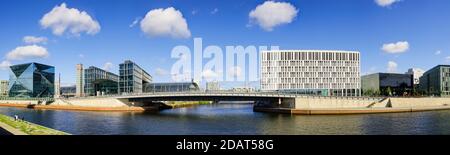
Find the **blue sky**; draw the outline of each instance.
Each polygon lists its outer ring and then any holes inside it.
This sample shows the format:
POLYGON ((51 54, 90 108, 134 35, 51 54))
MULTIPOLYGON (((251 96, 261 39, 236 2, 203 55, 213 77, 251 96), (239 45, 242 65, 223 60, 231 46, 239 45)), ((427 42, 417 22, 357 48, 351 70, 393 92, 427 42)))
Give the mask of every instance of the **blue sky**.
MULTIPOLYGON (((223 47, 227 45, 257 46, 262 45, 278 45, 282 49, 357 50, 361 52, 361 73, 378 72, 386 72, 389 60, 397 65, 393 71, 403 72, 412 67, 426 70, 438 64, 448 64, 450 53, 450 0, 408 0, 394 1, 388 6, 380 6, 373 0, 292 0, 274 1, 291 4, 298 12, 291 22, 274 26, 272 31, 268 31, 255 22, 250 22, 249 13, 259 5, 264 4, 264 0, 245 1, 231 0, 100 0, 93 1, 83 0, 48 0, 44 1, 28 0, 2 0, 0 6, 1 14, 0 45, 1 61, 7 61, 12 64, 17 64, 33 61, 56 66, 56 73, 61 73, 62 83, 75 83, 75 65, 79 63, 101 67, 108 63, 113 63, 111 71, 117 73, 119 63, 126 59, 133 60, 153 75, 155 82, 165 82, 171 79, 166 75, 158 75, 155 71, 159 69, 169 71, 176 60, 170 58, 172 48, 179 45, 193 46, 193 38, 198 37, 203 38, 203 45, 217 45, 223 47), (50 28, 44 28, 40 22, 43 16, 62 3, 66 4, 68 8, 74 8, 80 11, 84 11, 98 23, 101 28, 94 34, 88 34, 82 31, 76 36, 67 32, 61 35, 55 35, 50 28), (191 34, 189 37, 176 38, 168 36, 150 36, 141 30, 140 24, 130 27, 135 19, 143 19, 150 10, 171 7, 182 13, 191 34), (46 37, 47 41, 38 45, 45 48, 49 54, 44 57, 29 57, 21 59, 10 59, 6 55, 18 47, 31 45, 23 42, 24 36, 46 37), (382 50, 383 45, 393 44, 407 41, 409 47, 405 49, 382 50)), ((0 73, 0 79, 9 79, 9 70, 2 69, 0 73)))

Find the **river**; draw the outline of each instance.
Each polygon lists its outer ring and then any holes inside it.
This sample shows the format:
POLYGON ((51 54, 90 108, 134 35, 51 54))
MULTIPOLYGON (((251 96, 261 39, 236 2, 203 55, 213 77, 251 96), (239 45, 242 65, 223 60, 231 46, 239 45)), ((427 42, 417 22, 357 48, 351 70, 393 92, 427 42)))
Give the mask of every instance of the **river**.
POLYGON ((0 113, 6 115, 12 116, 16 114, 31 122, 73 134, 78 135, 174 135, 182 134, 195 135, 203 134, 212 135, 218 134, 221 135, 239 135, 243 134, 248 135, 314 135, 321 134, 384 135, 399 134, 403 135, 446 134, 450 134, 450 111, 434 111, 428 112, 406 113, 375 114, 357 115, 347 115, 313 116, 265 113, 253 112, 251 104, 214 104, 212 105, 201 105, 192 107, 164 110, 164 111, 148 113, 136 112, 93 112, 71 111, 47 110, 38 110, 19 108, 0 107, 0 113))

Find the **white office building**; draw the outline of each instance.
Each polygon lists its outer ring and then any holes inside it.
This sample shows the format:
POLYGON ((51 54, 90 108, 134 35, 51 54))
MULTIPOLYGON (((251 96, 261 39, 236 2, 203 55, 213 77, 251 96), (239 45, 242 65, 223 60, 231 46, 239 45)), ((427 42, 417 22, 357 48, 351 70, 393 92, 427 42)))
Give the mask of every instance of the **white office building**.
POLYGON ((357 51, 336 51, 314 50, 278 50, 274 51, 264 51, 260 53, 260 63, 261 91, 275 91, 302 94, 328 96, 361 96, 360 63, 360 53, 357 51))
POLYGON ((408 74, 413 75, 413 79, 414 81, 413 80, 414 85, 416 85, 420 84, 420 77, 422 77, 422 75, 423 75, 425 71, 421 69, 417 68, 412 68, 408 70, 409 71, 404 74, 408 74))

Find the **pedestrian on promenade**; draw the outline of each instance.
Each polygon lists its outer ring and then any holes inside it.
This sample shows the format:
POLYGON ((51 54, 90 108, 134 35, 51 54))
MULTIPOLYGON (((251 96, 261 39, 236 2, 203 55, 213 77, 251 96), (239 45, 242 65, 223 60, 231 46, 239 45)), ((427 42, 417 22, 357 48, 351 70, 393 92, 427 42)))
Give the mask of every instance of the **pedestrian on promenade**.
POLYGON ((14 115, 15 122, 16 121, 18 120, 18 115, 14 115))

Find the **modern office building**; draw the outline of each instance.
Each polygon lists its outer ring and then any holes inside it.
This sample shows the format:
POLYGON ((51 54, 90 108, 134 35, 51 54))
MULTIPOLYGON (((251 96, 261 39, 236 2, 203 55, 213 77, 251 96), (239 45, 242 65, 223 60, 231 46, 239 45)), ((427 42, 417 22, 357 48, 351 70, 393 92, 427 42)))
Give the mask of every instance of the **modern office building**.
POLYGON ((83 65, 81 64, 77 64, 76 67, 76 96, 78 97, 80 97, 84 96, 84 80, 83 78, 84 76, 83 71, 84 73, 83 65))
POLYGON ((423 91, 426 95, 441 96, 446 97, 450 96, 450 65, 439 65, 425 72, 421 78, 420 79, 419 90, 423 91))
POLYGON ((420 84, 420 78, 424 73, 425 72, 421 69, 416 68, 412 68, 408 70, 409 71, 404 74, 409 74, 413 76, 414 85, 416 85, 420 84))
POLYGON ((5 97, 8 96, 8 89, 9 81, 7 80, 0 80, 0 95, 1 97, 5 97))
POLYGON ((362 92, 365 94, 374 94, 388 96, 401 96, 405 94, 405 93, 410 94, 412 93, 413 87, 413 76, 409 74, 386 73, 375 73, 368 75, 362 76, 362 92))
POLYGON ((144 92, 148 93, 149 92, 182 92, 199 91, 200 89, 197 83, 193 82, 180 82, 178 83, 148 83, 145 85, 144 92))
POLYGON ((60 94, 61 92, 60 96, 63 97, 67 97, 65 98, 71 97, 75 97, 76 95, 76 85, 71 85, 73 86, 61 86, 60 89, 60 94))
POLYGON ((152 76, 149 74, 137 64, 129 60, 126 60, 125 62, 119 65, 119 92, 120 94, 129 93, 141 93, 144 91, 144 87, 147 83, 151 83, 152 81, 152 76))
POLYGON ((34 63, 29 63, 10 66, 10 80, 8 88, 10 97, 22 97, 26 98, 45 97, 53 97, 55 92, 54 91, 55 85, 54 87, 55 75, 55 68, 52 66, 42 64, 33 62, 34 63))
POLYGON ((261 91, 278 91, 290 93, 305 94, 327 96, 360 96, 360 53, 356 51, 338 51, 316 50, 278 50, 274 51, 264 51, 260 53, 260 83, 261 91))
POLYGON ((84 70, 84 94, 87 96, 97 96, 109 94, 117 94, 118 90, 118 79, 119 79, 118 75, 93 66, 90 66, 90 67, 84 70))

